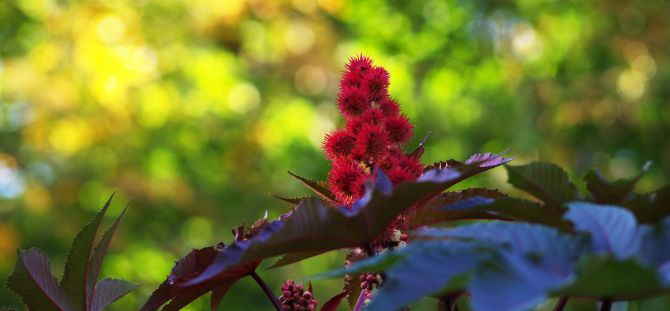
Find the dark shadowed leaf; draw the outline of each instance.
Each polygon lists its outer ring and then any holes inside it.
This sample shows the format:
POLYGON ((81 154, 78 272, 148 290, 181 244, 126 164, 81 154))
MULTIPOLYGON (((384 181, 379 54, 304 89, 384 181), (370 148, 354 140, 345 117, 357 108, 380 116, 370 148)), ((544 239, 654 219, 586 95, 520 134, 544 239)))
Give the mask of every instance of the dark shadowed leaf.
POLYGON ((7 283, 7 287, 22 298, 23 302, 29 310, 72 310, 72 306, 65 291, 61 288, 52 274, 48 259, 39 249, 33 248, 26 250, 19 250, 17 254, 17 263, 13 273, 9 277, 7 283))
POLYGON ((109 228, 105 232, 98 243, 94 248, 92 257, 90 259, 86 286, 87 296, 87 302, 93 301, 96 299, 97 291, 97 287, 95 284, 99 276, 100 270, 109 245, 114 234, 119 225, 121 220, 127 209, 127 205, 117 217, 109 228))
POLYGON ((636 257, 644 264, 656 268, 663 282, 666 286, 670 286, 670 217, 663 220, 659 225, 653 228, 645 227, 642 229, 643 233, 642 244, 639 252, 636 257))
POLYGON ((323 199, 330 204, 336 205, 337 201, 335 197, 330 191, 327 186, 324 182, 319 182, 308 179, 295 174, 289 171, 288 173, 292 176, 296 178, 313 191, 319 196, 323 199))
POLYGON ((320 310, 323 311, 336 311, 341 302, 341 300, 349 294, 349 291, 344 291, 340 293, 329 299, 329 300, 324 303, 320 310))
POLYGON ((208 247, 191 251, 188 255, 181 259, 176 263, 169 276, 150 297, 141 310, 155 310, 169 301, 170 303, 165 306, 164 310, 177 310, 182 307, 201 296, 213 290, 217 290, 212 297, 221 300, 227 289, 231 286, 238 280, 248 275, 256 269, 258 263, 254 263, 233 267, 221 274, 216 278, 204 283, 198 284, 194 286, 180 286, 185 282, 197 276, 209 266, 221 251, 216 247, 208 247))
POLYGON ((666 185, 661 188, 651 193, 641 195, 633 194, 631 199, 623 203, 623 205, 634 213, 637 220, 641 223, 655 224, 670 215, 670 185, 666 185))
POLYGON ((595 203, 604 204, 614 204, 619 205, 623 204, 626 200, 633 192, 635 186, 643 174, 640 174, 634 178, 630 179, 622 179, 612 182, 608 181, 595 171, 590 171, 583 177, 587 188, 592 195, 595 203))
POLYGON ((95 238, 102 219, 109 206, 113 197, 113 194, 105 204, 103 208, 98 212, 90 222, 83 227, 76 236, 69 250, 65 264, 64 274, 60 284, 62 288, 66 291, 75 310, 88 310, 89 301, 87 298, 90 290, 86 285, 91 285, 91 289, 95 285, 96 279, 88 280, 91 275, 89 271, 91 267, 89 259, 93 251, 95 238))
POLYGON ((456 220, 475 219, 497 219, 498 217, 489 213, 480 211, 465 211, 461 210, 453 211, 447 211, 439 210, 440 207, 450 206, 456 202, 465 201, 472 198, 486 198, 495 199, 505 195, 496 190, 485 189, 481 188, 473 188, 454 192, 445 192, 438 195, 425 204, 417 208, 409 213, 408 217, 403 229, 413 229, 418 227, 430 225, 438 223, 456 220))
POLYGON ((253 239, 237 242, 227 247, 203 273, 184 285, 189 286, 211 280, 231 267, 278 255, 296 252, 325 251, 343 248, 364 246, 374 239, 399 215, 412 206, 429 200, 454 184, 470 176, 504 163, 511 160, 493 155, 476 156, 477 161, 463 165, 456 169, 431 170, 425 173, 415 182, 400 183, 390 194, 385 194, 372 187, 360 201, 365 202, 362 207, 354 207, 350 209, 346 207, 331 208, 318 199, 308 199, 302 202, 300 206, 293 211, 288 219, 270 223, 253 239))
POLYGON ((541 200, 550 208, 556 210, 560 210, 563 203, 569 202, 578 199, 578 194, 576 188, 570 181, 566 172, 561 168, 554 164, 542 162, 535 162, 526 165, 518 166, 506 166, 508 174, 508 182, 517 188, 525 191, 541 200))
POLYGON ((641 232, 632 213, 625 209, 611 205, 600 205, 584 202, 573 202, 568 204, 569 211, 565 214, 565 218, 573 223, 576 230, 583 231, 590 234, 593 251, 600 252, 609 253, 620 259, 625 259, 636 253, 639 249, 641 244, 641 232))
POLYGON ((176 263, 167 279, 152 294, 141 310, 155 310, 167 303, 163 310, 178 310, 199 297, 211 291, 212 293, 211 307, 215 309, 231 286, 240 279, 249 275, 259 266, 260 260, 234 266, 220 273, 214 278, 192 285, 185 285, 191 280, 197 277, 211 265, 218 255, 239 252, 239 245, 248 245, 250 239, 263 232, 265 227, 272 227, 274 223, 268 223, 264 217, 250 227, 240 226, 234 229, 236 241, 231 247, 225 247, 221 244, 214 246, 193 250, 183 258, 176 263))
POLYGON ((108 305, 122 297, 136 288, 138 286, 122 280, 108 279, 108 278, 100 281, 95 288, 95 295, 90 304, 90 311, 103 311, 108 305))
POLYGON ((557 292, 578 297, 588 297, 593 298, 608 297, 614 300, 631 300, 643 298, 658 294, 670 290, 669 288, 663 288, 654 268, 644 267, 632 259, 620 261, 610 256, 589 256, 580 260, 578 267, 578 277, 573 284, 557 292))

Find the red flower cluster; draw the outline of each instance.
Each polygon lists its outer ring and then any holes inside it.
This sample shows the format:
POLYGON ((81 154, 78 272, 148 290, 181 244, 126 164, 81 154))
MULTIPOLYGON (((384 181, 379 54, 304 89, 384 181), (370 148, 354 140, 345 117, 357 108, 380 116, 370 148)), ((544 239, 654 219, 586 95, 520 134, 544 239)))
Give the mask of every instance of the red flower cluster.
POLYGON ((389 74, 384 68, 373 66, 372 61, 363 55, 350 59, 340 82, 340 90, 337 100, 339 109, 345 118, 346 127, 335 130, 326 135, 323 145, 325 151, 332 164, 328 179, 330 189, 341 203, 350 204, 363 195, 365 182, 373 176, 375 167, 382 169, 395 185, 401 182, 416 179, 422 172, 423 167, 417 157, 405 154, 402 147, 413 136, 413 126, 404 115, 400 113, 399 104, 388 95, 389 74))

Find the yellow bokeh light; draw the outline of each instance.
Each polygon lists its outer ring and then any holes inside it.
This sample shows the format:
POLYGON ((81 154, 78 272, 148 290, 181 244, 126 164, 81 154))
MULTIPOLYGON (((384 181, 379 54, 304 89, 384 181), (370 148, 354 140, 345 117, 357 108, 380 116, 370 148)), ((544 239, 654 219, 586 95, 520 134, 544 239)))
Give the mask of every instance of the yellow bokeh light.
POLYGON ((244 82, 234 85, 231 89, 228 98, 228 102, 229 108, 233 111, 237 113, 246 113, 256 108, 260 104, 261 100, 261 96, 259 92, 255 86, 249 83, 244 82))
POLYGON ((73 155, 83 149, 88 147, 92 142, 92 138, 91 127, 83 121, 74 119, 76 120, 62 120, 54 125, 49 135, 49 141, 52 149, 64 155, 69 156, 73 155))
POLYGON ((646 85, 646 79, 643 75, 636 71, 630 70, 625 70, 620 73, 617 80, 617 89, 620 94, 625 98, 629 100, 634 101, 640 99, 643 95, 645 91, 646 85))
POLYGON ((97 25, 96 29, 98 38, 102 41, 106 43, 110 44, 118 42, 123 38, 125 31, 125 25, 121 19, 116 16, 112 15, 108 15, 100 19, 97 25))

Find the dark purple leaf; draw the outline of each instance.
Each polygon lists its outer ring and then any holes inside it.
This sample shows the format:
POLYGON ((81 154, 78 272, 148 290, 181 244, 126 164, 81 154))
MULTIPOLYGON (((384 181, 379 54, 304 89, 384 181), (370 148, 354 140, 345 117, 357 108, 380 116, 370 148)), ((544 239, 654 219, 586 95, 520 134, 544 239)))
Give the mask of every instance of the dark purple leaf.
POLYGON ((27 250, 19 250, 17 254, 17 262, 14 272, 9 277, 7 283, 7 287, 22 298, 23 302, 29 310, 73 310, 72 305, 68 298, 66 293, 59 285, 56 279, 52 275, 48 259, 38 248, 32 248, 27 250))
POLYGON ((293 173, 289 171, 289 174, 296 178, 313 191, 319 196, 327 202, 333 205, 336 205, 337 200, 327 187, 327 185, 323 182, 317 182, 300 176, 293 173))
POLYGON ((119 225, 121 220, 127 209, 127 205, 116 218, 111 226, 107 229, 94 249, 92 257, 90 258, 86 289, 87 287, 87 301, 89 302, 95 300, 97 288, 95 284, 99 276, 100 270, 109 245, 114 234, 119 225))
POLYGON ((349 294, 349 291, 344 291, 340 293, 331 298, 327 301, 323 305, 320 310, 323 311, 336 311, 341 302, 341 300, 349 294))
POLYGON ((108 279, 104 279, 98 283, 95 288, 95 295, 90 304, 90 311, 103 311, 108 305, 124 296, 136 288, 138 286, 122 280, 108 279))
POLYGON ((292 205, 292 206, 296 206, 298 205, 304 200, 309 197, 306 197, 290 198, 279 196, 280 195, 271 194, 273 197, 286 202, 292 205))
POLYGON ((439 169, 428 171, 416 182, 408 182, 397 185, 390 194, 386 195, 374 188, 368 189, 366 196, 370 196, 365 206, 350 212, 345 212, 340 208, 331 208, 318 199, 308 199, 302 202, 285 221, 275 221, 264 227, 255 238, 234 243, 226 248, 207 269, 183 285, 191 286, 212 280, 232 267, 287 253, 314 251, 327 251, 342 248, 363 246, 376 238, 400 214, 405 212, 412 206, 427 201, 452 185, 468 177, 511 160, 493 155, 478 156, 476 161, 461 166, 456 169, 439 169), (485 168, 479 165, 485 163, 485 168))
MULTIPOLYGON (((227 291, 227 289, 240 279, 252 273, 261 262, 256 261, 231 267, 214 278, 204 282, 190 286, 184 284, 197 277, 210 266, 216 257, 227 252, 235 252, 235 247, 224 247, 221 243, 220 245, 194 250, 176 263, 168 277, 151 296, 141 310, 155 310, 168 303, 163 310, 178 310, 192 301, 212 290, 212 306, 216 307, 227 291)), ((245 238, 253 238, 263 230, 260 229, 271 225, 263 218, 247 229, 243 226, 239 226, 234 230, 237 241, 232 245, 249 243, 245 238)))
POLYGON ((83 227, 76 236, 71 246, 66 259, 64 273, 60 286, 66 291, 75 310, 88 310, 88 306, 90 302, 87 298, 90 290, 87 286, 91 284, 91 288, 95 285, 96 279, 91 280, 87 279, 92 276, 89 271, 90 267, 89 262, 90 257, 93 251, 95 238, 102 219, 110 204, 113 197, 113 194, 105 204, 101 211, 98 212, 90 222, 83 227))
POLYGON ((435 197, 425 204, 419 207, 408 214, 406 223, 404 225, 404 229, 413 229, 418 227, 425 226, 448 221, 472 219, 498 219, 499 217, 483 211, 445 211, 437 210, 438 208, 451 205, 462 200, 467 200, 474 197, 493 199, 499 198, 505 196, 500 191, 480 188, 472 188, 454 192, 444 192, 435 197))

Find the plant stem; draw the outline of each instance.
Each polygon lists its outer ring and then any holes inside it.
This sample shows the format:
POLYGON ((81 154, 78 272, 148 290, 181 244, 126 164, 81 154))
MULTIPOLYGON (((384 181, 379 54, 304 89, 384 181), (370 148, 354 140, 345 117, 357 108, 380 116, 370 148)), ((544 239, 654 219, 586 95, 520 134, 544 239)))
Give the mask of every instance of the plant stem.
POLYGON ((561 296, 558 301, 554 308, 554 311, 562 311, 566 305, 569 297, 567 296, 561 296))
POLYGON ((352 311, 362 311, 365 303, 365 297, 367 294, 367 289, 363 289, 360 293, 357 301, 352 311))
POLYGON ((612 307, 612 300, 608 299, 603 299, 601 303, 600 311, 610 311, 612 307))
POLYGON ((272 303, 277 311, 282 311, 281 305, 277 299, 274 295, 272 291, 259 275, 254 271, 250 274, 252 277, 258 284, 261 287, 268 298, 272 303))

